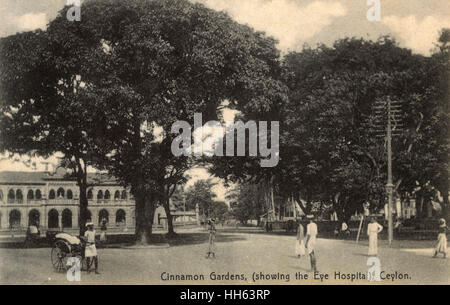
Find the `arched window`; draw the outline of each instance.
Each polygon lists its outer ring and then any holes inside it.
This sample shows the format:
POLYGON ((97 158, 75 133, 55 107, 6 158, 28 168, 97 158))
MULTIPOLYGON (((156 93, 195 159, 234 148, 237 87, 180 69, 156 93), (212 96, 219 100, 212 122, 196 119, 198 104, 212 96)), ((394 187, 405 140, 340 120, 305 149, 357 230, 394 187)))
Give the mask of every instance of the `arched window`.
POLYGON ((117 190, 114 195, 114 200, 120 200, 120 191, 117 190))
POLYGON ((104 199, 107 200, 111 199, 110 198, 110 194, 109 190, 106 190, 104 195, 104 199))
POLYGON ((15 199, 15 193, 13 189, 10 189, 8 193, 8 201, 14 201, 15 199))
POLYGON ((98 200, 102 200, 103 198, 103 194, 102 190, 99 190, 97 194, 97 198, 98 200))
POLYGON ((35 193, 35 196, 36 200, 40 200, 42 199, 42 195, 40 190, 38 188, 35 193))
POLYGON ((87 198, 88 200, 92 200, 93 198, 93 193, 91 188, 90 190, 88 190, 87 194, 87 198))
POLYGON ((27 194, 27 200, 33 200, 34 198, 34 194, 33 190, 29 190, 27 194))
POLYGON ((67 195, 67 199, 73 199, 73 194, 71 190, 69 190, 71 189, 67 190, 67 194, 65 195, 67 195))
POLYGON ((48 216, 48 228, 50 229, 54 228, 58 228, 59 226, 59 214, 57 210, 53 209, 49 211, 48 216))
POLYGON ((3 201, 3 193, 1 189, 0 192, 0 201, 3 201))
POLYGON ((21 213, 17 210, 12 210, 9 215, 9 225, 11 229, 19 228, 21 223, 21 213))
POLYGON ((109 223, 109 214, 107 210, 103 209, 99 211, 98 220, 99 226, 102 223, 103 219, 106 219, 106 223, 109 223))
POLYGON ((29 212, 28 223, 29 227, 31 225, 35 225, 35 226, 40 224, 40 214, 38 210, 37 210, 34 209, 29 212))
POLYGON ((18 203, 22 203, 23 201, 23 195, 21 190, 19 188, 16 192, 16 199, 18 203))
POLYGON ((116 211, 116 217, 115 221, 116 225, 123 226, 127 225, 126 224, 126 215, 124 210, 120 209, 116 211))
POLYGON ((49 192, 49 199, 55 199, 56 195, 54 190, 52 188, 49 192))
POLYGON ((67 209, 64 209, 62 213, 62 227, 65 228, 72 228, 72 214, 71 210, 67 209))
POLYGON ((57 191, 57 198, 64 198, 65 192, 63 188, 59 188, 57 191))
POLYGON ((121 199, 126 200, 127 198, 127 194, 126 190, 123 190, 122 192, 121 199))

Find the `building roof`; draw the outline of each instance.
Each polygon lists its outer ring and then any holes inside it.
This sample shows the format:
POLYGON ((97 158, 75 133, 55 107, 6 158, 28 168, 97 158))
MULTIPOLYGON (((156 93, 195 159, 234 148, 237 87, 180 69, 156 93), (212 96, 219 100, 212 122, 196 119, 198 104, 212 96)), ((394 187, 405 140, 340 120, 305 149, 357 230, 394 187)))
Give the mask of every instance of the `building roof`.
POLYGON ((39 183, 41 184, 46 182, 43 179, 44 172, 22 172, 6 171, 2 171, 4 172, 0 172, 0 182, 1 184, 8 183, 15 183, 19 184, 28 183, 32 184, 33 183, 39 183))
MULTIPOLYGON (((0 171, 0 184, 44 184, 50 181, 75 181, 75 179, 67 176, 67 172, 64 170, 62 171, 57 171, 56 173, 52 173, 40 171, 31 172, 19 171, 0 171)), ((88 173, 88 184, 117 184, 117 180, 107 174, 99 173, 88 173)))

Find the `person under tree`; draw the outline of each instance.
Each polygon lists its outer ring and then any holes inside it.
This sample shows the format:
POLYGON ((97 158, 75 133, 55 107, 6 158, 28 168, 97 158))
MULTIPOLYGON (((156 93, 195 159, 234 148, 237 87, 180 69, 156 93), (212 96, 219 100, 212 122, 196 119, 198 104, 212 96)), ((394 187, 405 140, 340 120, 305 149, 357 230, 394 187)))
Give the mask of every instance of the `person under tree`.
POLYGON ((96 246, 95 241, 95 235, 96 233, 94 229, 94 225, 92 222, 88 222, 86 225, 88 229, 85 233, 84 235, 86 242, 85 255, 87 262, 87 270, 89 274, 91 269, 92 263, 94 263, 95 269, 95 274, 99 274, 98 269, 98 258, 96 246))

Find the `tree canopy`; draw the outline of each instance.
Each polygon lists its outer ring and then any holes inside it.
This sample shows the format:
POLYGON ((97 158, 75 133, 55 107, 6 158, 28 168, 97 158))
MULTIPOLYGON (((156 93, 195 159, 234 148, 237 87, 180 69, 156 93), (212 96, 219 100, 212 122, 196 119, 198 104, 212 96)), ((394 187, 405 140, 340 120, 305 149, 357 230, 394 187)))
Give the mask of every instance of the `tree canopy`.
MULTIPOLYGON (((125 186, 129 185, 136 201, 136 237, 142 242, 147 242, 151 232, 151 221, 157 201, 168 207, 168 196, 177 184, 184 182, 183 174, 190 164, 187 158, 173 158, 170 149, 172 140, 171 125, 178 120, 193 122, 194 113, 200 112, 206 120, 217 118, 217 108, 225 100, 243 107, 264 107, 267 103, 280 104, 283 98, 274 91, 280 84, 272 75, 279 72, 279 52, 275 46, 275 40, 246 26, 238 24, 225 14, 211 10, 200 4, 193 4, 185 0, 151 0, 115 1, 97 0, 82 3, 83 22, 71 22, 66 19, 67 6, 50 23, 46 31, 18 34, 3 40, 4 47, 2 56, 8 63, 7 76, 2 78, 2 89, 8 94, 2 97, 3 105, 20 104, 26 97, 31 105, 40 99, 38 107, 49 119, 42 122, 61 132, 64 142, 46 143, 45 147, 66 154, 74 146, 73 142, 67 143, 66 133, 75 127, 77 140, 90 145, 89 150, 81 146, 87 163, 92 162, 95 167, 107 170, 125 186), (29 57, 30 61, 23 61, 20 55, 8 54, 15 47, 8 47, 8 41, 23 43, 24 57, 29 57), (14 78, 15 66, 26 71, 28 78, 14 78), (33 93, 25 97, 20 95, 24 87, 33 93), (61 101, 54 107, 45 107, 54 100, 61 101), (155 135, 159 127, 161 138, 155 135), (72 120, 78 125, 72 127, 72 120)), ((36 142, 24 147, 23 142, 13 140, 4 147, 10 149, 16 144, 24 151, 35 148, 36 142)), ((20 137, 29 126, 18 120, 19 127, 10 133, 20 137)), ((34 112, 25 110, 14 118, 25 116, 31 122, 34 112)), ((33 129, 44 133, 44 128, 34 125, 33 129)), ((56 137, 49 136, 48 139, 58 141, 56 137)))
MULTIPOLYGON (((208 162, 211 173, 228 181, 240 182, 237 208, 243 221, 261 213, 259 201, 245 193, 256 191, 248 183, 272 185, 277 198, 296 198, 306 213, 311 212, 313 202, 330 203, 343 221, 362 208, 362 202, 369 201, 374 211, 384 205, 386 177, 385 142, 381 128, 387 117, 376 112, 376 106, 391 101, 401 105, 393 143, 394 184, 397 196, 404 199, 414 196, 422 205, 441 193, 444 206, 448 211, 448 171, 449 29, 443 30, 432 56, 422 56, 400 46, 389 36, 375 41, 353 38, 339 39, 331 46, 319 45, 281 56, 274 39, 232 20, 228 15, 185 0, 93 0, 82 3, 83 22, 69 22, 66 17, 68 5, 42 30, 20 33, 0 39, 0 150, 23 154, 31 152, 47 156, 59 151, 64 157, 64 165, 72 169, 80 188, 81 224, 87 216, 87 166, 107 171, 132 192, 136 202, 136 237, 139 242, 149 242, 154 210, 158 203, 164 205, 169 221, 169 231, 173 231, 170 214, 169 199, 180 185, 187 182, 186 171, 199 161, 208 162), (245 121, 280 121, 280 161, 275 168, 260 168, 259 157, 202 158, 172 155, 171 148, 173 140, 172 125, 179 120, 193 124, 195 113, 201 113, 204 120, 217 120, 224 101, 239 112, 239 118, 245 121)), ((194 204, 194 196, 206 216, 225 210, 222 205, 214 213, 210 206, 213 201, 210 182, 201 182, 192 189, 188 205, 194 204)))

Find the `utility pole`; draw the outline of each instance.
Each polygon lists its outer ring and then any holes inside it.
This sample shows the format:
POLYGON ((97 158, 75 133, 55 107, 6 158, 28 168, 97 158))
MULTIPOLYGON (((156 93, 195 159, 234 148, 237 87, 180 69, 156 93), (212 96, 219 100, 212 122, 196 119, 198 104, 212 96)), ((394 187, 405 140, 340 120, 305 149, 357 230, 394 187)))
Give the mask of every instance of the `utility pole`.
POLYGON ((183 195, 183 203, 184 209, 183 222, 183 226, 186 226, 186 197, 184 193, 183 195))
POLYGON ((387 164, 388 174, 386 187, 388 198, 388 240, 390 247, 393 239, 393 221, 392 217, 393 197, 393 187, 394 187, 392 179, 392 137, 391 114, 391 102, 388 98, 388 109, 387 132, 387 164))
POLYGON ((393 205, 393 192, 394 188, 392 170, 392 137, 402 132, 403 126, 401 122, 402 118, 402 106, 400 102, 392 102, 389 96, 387 96, 385 101, 379 101, 375 103, 375 114, 377 118, 375 122, 375 132, 384 133, 382 129, 385 129, 386 135, 387 169, 387 176, 386 191, 388 199, 388 240, 390 246, 393 240, 393 217, 392 213, 393 205), (382 118, 386 112, 387 116, 386 126, 383 122, 385 120, 382 118))
POLYGON ((274 215, 274 217, 277 221, 278 220, 276 215, 275 206, 274 200, 273 183, 273 177, 271 180, 270 190, 271 192, 271 202, 274 215))

